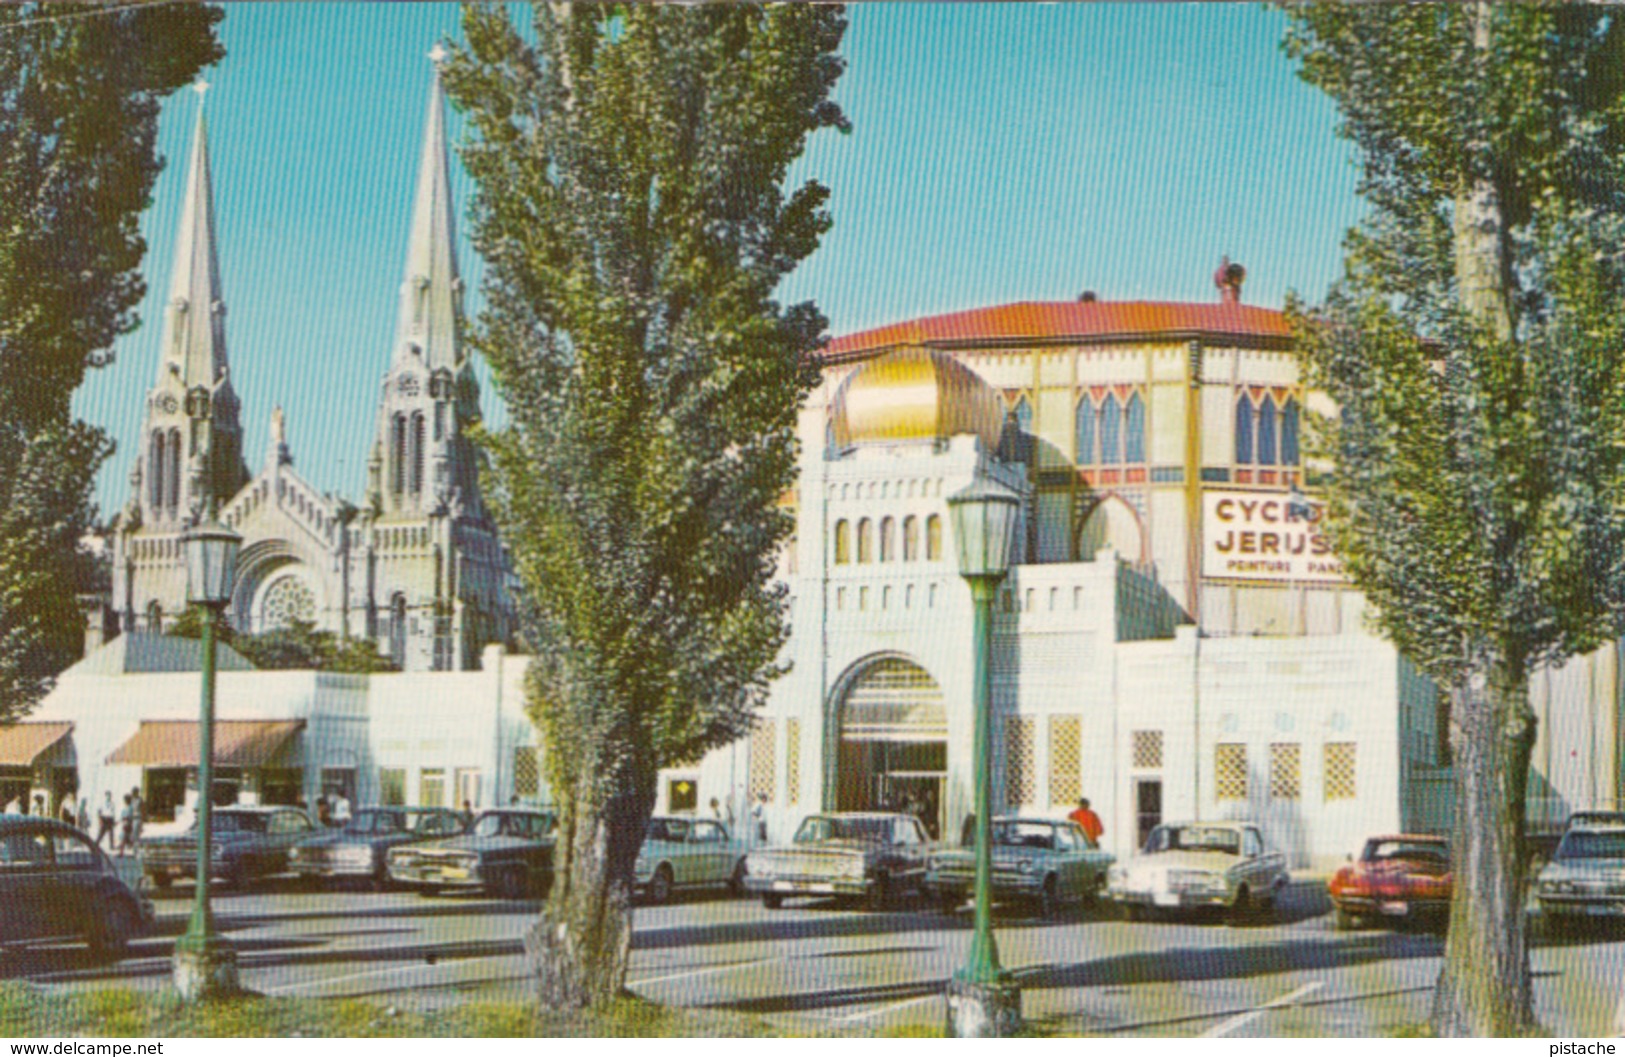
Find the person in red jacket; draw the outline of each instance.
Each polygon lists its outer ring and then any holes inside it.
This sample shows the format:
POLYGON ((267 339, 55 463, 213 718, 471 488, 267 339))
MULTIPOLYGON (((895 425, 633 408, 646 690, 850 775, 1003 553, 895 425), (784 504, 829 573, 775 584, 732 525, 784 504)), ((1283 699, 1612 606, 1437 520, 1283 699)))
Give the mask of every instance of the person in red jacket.
POLYGON ((1077 809, 1069 814, 1068 818, 1079 825, 1092 842, 1097 844, 1104 831, 1103 825, 1098 815, 1090 809, 1090 801, 1086 798, 1080 798, 1077 809))

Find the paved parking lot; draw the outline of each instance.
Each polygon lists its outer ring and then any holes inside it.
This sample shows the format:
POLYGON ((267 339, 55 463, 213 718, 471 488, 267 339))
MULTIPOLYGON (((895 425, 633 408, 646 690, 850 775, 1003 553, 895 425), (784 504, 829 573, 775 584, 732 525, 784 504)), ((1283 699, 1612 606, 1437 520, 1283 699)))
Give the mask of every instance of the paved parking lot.
MULTIPOLYGON (((1323 887, 1294 885, 1274 919, 1231 926, 1218 919, 1127 923, 1102 910, 1077 912, 1042 923, 1014 913, 999 917, 997 934, 1004 963, 1020 977, 1028 1020, 1055 1032, 1130 1035, 1383 1035, 1425 1019, 1442 946, 1439 936, 1416 931, 1336 933, 1323 887)), ((631 989, 661 1003, 736 1009, 781 1018, 801 1031, 865 1031, 939 1023, 942 985, 964 958, 970 935, 969 910, 950 916, 919 908, 872 914, 829 903, 793 903, 773 912, 751 901, 698 897, 636 911, 631 989)), ((527 993, 520 938, 536 912, 536 904, 460 896, 425 898, 409 893, 318 893, 269 884, 255 891, 218 897, 217 918, 239 948, 244 985, 269 995, 362 996, 397 1006, 432 1007, 469 998, 515 1000, 527 993)), ((1539 1015, 1555 1034, 1586 1037, 1618 1034, 1625 965, 1625 929, 1603 937, 1538 946, 1534 958, 1539 1015)), ((160 933, 136 943, 117 966, 94 966, 83 949, 64 947, 12 952, 0 974, 63 989, 118 984, 155 989, 167 986, 171 945, 185 925, 191 888, 181 884, 158 901, 160 933)))

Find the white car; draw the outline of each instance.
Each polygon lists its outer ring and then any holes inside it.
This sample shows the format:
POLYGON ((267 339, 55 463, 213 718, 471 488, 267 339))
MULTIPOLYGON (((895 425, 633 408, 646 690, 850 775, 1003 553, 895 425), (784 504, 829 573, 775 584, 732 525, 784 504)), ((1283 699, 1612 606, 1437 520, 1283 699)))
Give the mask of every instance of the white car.
POLYGON ((1565 834, 1552 859, 1540 872, 1536 888, 1543 915, 1554 933, 1577 930, 1581 921, 1590 918, 1619 918, 1625 915, 1625 827, 1574 827, 1565 834))
POLYGON ((1255 909, 1269 913, 1289 880, 1284 855, 1268 849, 1257 825, 1237 822, 1194 822, 1156 826, 1141 853, 1108 871, 1107 896, 1121 907, 1131 920, 1138 920, 1153 912, 1217 907, 1239 914, 1255 909))

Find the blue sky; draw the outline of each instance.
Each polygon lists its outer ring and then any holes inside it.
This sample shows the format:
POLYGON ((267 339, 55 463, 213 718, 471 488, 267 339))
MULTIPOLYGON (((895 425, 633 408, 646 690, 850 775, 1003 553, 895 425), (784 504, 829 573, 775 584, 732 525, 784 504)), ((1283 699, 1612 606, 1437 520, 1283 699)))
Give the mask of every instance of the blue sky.
MULTIPOLYGON (((784 284, 785 301, 816 300, 837 334, 923 315, 1018 300, 1069 299, 1088 288, 1104 299, 1211 300, 1211 273, 1224 252, 1248 266, 1247 302, 1278 307, 1289 289, 1318 298, 1341 269, 1343 232, 1359 217, 1351 150, 1335 137, 1336 112, 1324 96, 1298 81, 1279 47, 1285 18, 1272 8, 1236 5, 855 5, 843 49, 849 66, 835 94, 854 125, 851 135, 820 134, 793 174, 829 185, 835 226, 816 255, 784 284)), ((258 469, 272 406, 284 405, 297 469, 318 488, 360 498, 380 376, 387 365, 429 78, 427 52, 437 39, 460 35, 455 5, 232 5, 220 27, 228 56, 206 75, 214 184, 233 379, 243 401, 249 468, 258 469)), ((196 96, 183 91, 166 104, 159 145, 169 160, 141 226, 149 244, 141 328, 119 341, 114 365, 91 376, 78 395, 79 414, 111 431, 121 447, 98 480, 98 501, 107 515, 124 503, 144 395, 153 378, 196 96)), ((477 311, 479 266, 464 233, 461 261, 477 311)), ((485 412, 500 422, 497 394, 486 384, 485 412)), ((465 204, 473 190, 458 169, 453 184, 465 204)))

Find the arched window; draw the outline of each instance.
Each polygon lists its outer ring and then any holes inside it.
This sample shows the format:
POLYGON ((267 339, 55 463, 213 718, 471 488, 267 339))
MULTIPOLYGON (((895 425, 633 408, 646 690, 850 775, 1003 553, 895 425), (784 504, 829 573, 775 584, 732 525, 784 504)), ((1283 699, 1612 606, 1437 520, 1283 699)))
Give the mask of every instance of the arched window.
POLYGON ((881 520, 879 540, 879 561, 884 562, 896 561, 896 542, 895 523, 892 517, 886 517, 881 520))
POLYGON ((1253 414, 1251 405, 1246 395, 1242 394, 1237 398, 1235 418, 1235 463, 1240 464, 1249 464, 1253 462, 1253 414))
POLYGON ((836 564, 849 564, 851 560, 851 531, 850 524, 846 519, 841 519, 835 524, 834 547, 834 560, 836 564))
POLYGON ((390 461, 390 489, 392 493, 399 494, 405 489, 406 421, 404 414, 397 413, 392 418, 390 444, 391 448, 390 461))
POLYGON ((1121 409, 1115 394, 1107 396, 1100 409, 1100 462, 1105 465, 1114 465, 1122 462, 1121 435, 1121 409))
POLYGON ((407 619, 407 605, 405 595, 397 592, 392 598, 390 605, 390 657, 400 668, 405 669, 404 657, 406 645, 407 619))
POLYGON ((871 563, 874 559, 874 527, 871 519, 865 518, 859 521, 857 531, 857 563, 871 563))
POLYGON ((1280 452, 1282 464, 1286 466, 1296 466, 1300 460, 1299 433, 1299 406, 1295 399, 1288 399, 1282 412, 1280 452))
POLYGON ((1134 464, 1145 463, 1145 408, 1141 395, 1137 391, 1130 396, 1126 406, 1125 417, 1124 462, 1134 464))
POLYGON ((416 412, 412 414, 411 427, 411 490, 414 495, 421 495, 423 489, 425 462, 425 421, 422 412, 416 412))
POLYGON ((439 441, 444 440, 446 436, 447 404, 443 401, 438 401, 434 406, 434 440, 439 441))
POLYGON ((919 550, 918 522, 915 516, 910 515, 904 518, 902 532, 903 560, 909 562, 919 559, 919 550))
POLYGON ((178 512, 180 501, 181 455, 182 457, 180 429, 172 429, 169 434, 168 449, 169 467, 167 485, 168 490, 167 503, 171 516, 175 516, 178 512))
POLYGON ((146 611, 148 630, 160 633, 163 629, 163 613, 161 605, 158 601, 154 600, 148 603, 146 611))
POLYGON ((1262 465, 1273 465, 1277 462, 1276 437, 1276 407, 1272 397, 1266 395, 1259 409, 1257 437, 1257 462, 1262 465))
POLYGON ((166 494, 164 480, 167 469, 166 442, 164 432, 154 430, 150 443, 149 469, 150 477, 150 497, 151 505, 155 513, 161 509, 164 504, 166 494))
POLYGON ((926 560, 931 561, 937 561, 941 559, 942 544, 941 517, 934 514, 927 517, 926 526, 926 560))
POLYGON ((1095 462, 1095 438, 1096 418, 1094 405, 1086 393, 1078 402, 1075 420, 1076 448, 1077 452, 1076 459, 1077 463, 1087 465, 1095 462))

